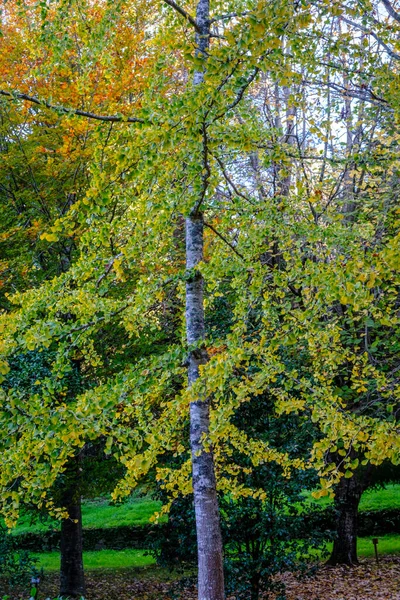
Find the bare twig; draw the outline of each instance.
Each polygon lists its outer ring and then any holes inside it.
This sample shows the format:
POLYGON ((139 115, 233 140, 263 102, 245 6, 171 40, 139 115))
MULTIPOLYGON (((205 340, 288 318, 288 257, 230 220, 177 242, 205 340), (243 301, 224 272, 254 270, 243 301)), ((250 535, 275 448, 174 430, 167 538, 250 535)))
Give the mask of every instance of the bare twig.
POLYGON ((214 155, 215 159, 220 167, 223 175, 228 184, 229 184, 237 196, 240 197, 251 204, 253 204, 249 197, 239 191, 227 172, 225 166, 219 157, 218 157, 214 155))
POLYGON ((246 90, 254 80, 260 71, 260 67, 254 67, 253 71, 246 80, 244 84, 240 87, 236 95, 234 100, 220 113, 213 118, 214 122, 218 120, 222 117, 228 112, 237 106, 241 101, 246 90))
POLYGON ((218 16, 214 17, 210 21, 211 24, 217 22, 221 20, 228 20, 232 18, 241 17, 245 16, 251 13, 249 12, 251 11, 243 11, 245 12, 237 13, 231 13, 218 16))

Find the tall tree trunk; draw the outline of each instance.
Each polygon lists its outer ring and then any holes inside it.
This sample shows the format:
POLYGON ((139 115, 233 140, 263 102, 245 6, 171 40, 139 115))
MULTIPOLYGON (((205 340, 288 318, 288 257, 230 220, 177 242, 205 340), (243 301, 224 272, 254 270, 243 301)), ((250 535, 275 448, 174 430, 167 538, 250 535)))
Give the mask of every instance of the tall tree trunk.
POLYGON ((77 457, 72 468, 68 470, 66 487, 63 492, 62 503, 68 512, 69 518, 62 520, 61 527, 61 541, 60 545, 61 555, 60 584, 60 595, 73 598, 80 598, 85 592, 85 586, 83 562, 83 545, 82 526, 81 503, 78 466, 79 464, 77 457))
MULTIPOLYGON (((192 472, 198 552, 198 600, 224 600, 224 590, 222 538, 220 527, 214 463, 212 451, 204 449, 203 439, 209 435, 209 398, 199 397, 190 404, 190 440, 192 459, 192 472)), ((188 365, 188 377, 189 387, 199 378, 199 367, 207 361, 207 353, 202 347, 205 337, 203 290, 203 278, 197 267, 203 258, 204 220, 201 210, 201 203, 206 190, 207 181, 203 179, 203 194, 186 220, 186 266, 188 275, 186 287, 186 319, 187 343, 189 348, 188 365)), ((197 29, 196 34, 196 55, 204 60, 204 68, 194 73, 193 85, 197 86, 203 84, 210 34, 209 0, 198 0, 196 14, 197 29)), ((204 152, 206 157, 207 149, 203 148, 204 152)), ((203 132, 207 125, 203 124, 203 132)))
MULTIPOLYGON (((203 445, 203 437, 209 434, 209 398, 199 398, 190 404, 190 440, 192 456, 192 469, 198 552, 198 600, 224 600, 224 590, 222 542, 219 519, 219 514, 213 456, 210 451, 205 451, 203 445)), ((206 351, 198 347, 205 338, 203 295, 203 278, 196 268, 203 255, 203 217, 200 213, 188 217, 186 221, 186 246, 188 277, 186 288, 186 308, 187 340, 189 347, 198 346, 190 350, 188 372, 189 386, 199 377, 199 366, 207 361, 206 351)))
POLYGON ((256 572, 251 578, 251 593, 250 600, 259 600, 260 588, 260 580, 261 576, 259 572, 256 572))
POLYGON ((353 565, 358 563, 357 550, 358 508, 362 493, 363 488, 356 473, 350 479, 342 478, 337 486, 334 504, 336 513, 336 536, 334 541, 333 550, 330 558, 328 564, 335 565, 340 564, 353 565))

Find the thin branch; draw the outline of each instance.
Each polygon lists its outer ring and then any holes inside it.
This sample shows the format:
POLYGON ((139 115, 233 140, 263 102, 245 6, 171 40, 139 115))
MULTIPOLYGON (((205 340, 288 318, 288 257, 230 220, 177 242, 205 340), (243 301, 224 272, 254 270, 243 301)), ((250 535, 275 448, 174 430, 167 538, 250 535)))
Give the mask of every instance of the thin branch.
POLYGON ((180 6, 173 1, 175 0, 163 0, 165 3, 171 7, 188 21, 195 29, 198 33, 201 33, 199 26, 194 18, 186 11, 180 6))
POLYGON ((39 200, 40 206, 45 216, 50 219, 51 216, 45 201, 41 193, 35 177, 35 175, 32 169, 31 164, 26 155, 24 147, 21 141, 19 133, 17 131, 16 136, 18 145, 24 157, 26 165, 27 165, 31 180, 33 188, 39 200))
POLYGON ((16 92, 9 92, 4 90, 0 90, 0 95, 13 99, 24 100, 37 105, 65 114, 81 116, 95 120, 106 122, 117 122, 140 123, 147 123, 143 119, 132 117, 128 117, 113 115, 100 115, 90 112, 78 109, 70 108, 59 105, 54 105, 45 100, 42 100, 34 96, 29 96, 29 95, 16 92))
POLYGON ((107 276, 110 272, 113 266, 115 261, 120 259, 123 255, 124 254, 120 253, 119 254, 112 258, 108 263, 105 270, 101 276, 98 279, 96 283, 96 288, 98 288, 103 279, 107 277, 107 276))
POLYGON ((253 204, 249 197, 239 191, 235 184, 230 177, 226 170, 225 166, 219 157, 218 157, 214 155, 215 160, 216 160, 220 167, 223 175, 228 184, 231 186, 235 194, 251 204, 253 204))
POLYGON ((301 302, 302 308, 305 308, 303 302, 303 298, 301 290, 301 287, 298 289, 295 288, 295 286, 289 283, 287 284, 290 291, 296 296, 301 299, 301 302))
POLYGON ((324 214, 325 214, 329 207, 340 192, 341 186, 342 183, 347 171, 347 158, 346 160, 345 168, 342 172, 338 181, 335 183, 333 188, 325 205, 322 209, 318 214, 318 219, 324 214))
POLYGON ((211 24, 221 20, 227 20, 233 18, 246 16, 251 13, 249 12, 251 11, 243 11, 245 12, 237 13, 231 13, 218 16, 211 19, 210 22, 211 24))
POLYGON ((64 338, 68 336, 73 333, 78 333, 76 332, 84 331, 102 322, 107 321, 113 317, 117 316, 131 306, 129 302, 124 305, 118 309, 106 315, 97 318, 84 324, 77 326, 65 332, 60 335, 60 339, 64 338))
POLYGON ((239 90, 233 102, 225 108, 223 112, 214 117, 213 122, 217 121, 222 117, 228 112, 237 106, 240 102, 246 90, 249 86, 254 80, 260 71, 260 67, 254 67, 253 71, 239 90))
POLYGON ((391 57, 397 60, 400 60, 400 55, 395 52, 372 30, 346 18, 346 17, 341 16, 341 20, 349 25, 358 29, 373 37, 378 43, 378 44, 382 46, 391 57))
POLYGON ((232 245, 229 241, 210 224, 208 222, 204 222, 204 225, 214 232, 222 241, 228 245, 235 254, 243 260, 245 260, 244 256, 232 245))
POLYGON ((314 80, 304 79, 302 83, 307 84, 314 86, 323 86, 328 87, 334 91, 341 94, 341 95, 359 99, 370 103, 375 105, 380 106, 384 105, 387 110, 394 111, 389 105, 388 101, 378 96, 373 92, 371 88, 363 89, 350 88, 346 88, 334 82, 328 82, 321 80, 314 80))
POLYGON ((384 5, 389 15, 393 17, 394 19, 400 23, 400 14, 396 11, 395 10, 388 0, 382 0, 382 2, 384 5))
MULTIPOLYGON (((82 332, 86 330, 103 322, 107 322, 113 318, 113 317, 117 316, 129 308, 132 304, 134 297, 118 309, 106 315, 104 315, 87 322, 87 323, 79 325, 67 331, 61 333, 59 339, 62 339, 72 334, 73 333, 82 332)), ((174 281, 174 277, 171 277, 157 285, 156 289, 159 289, 161 287, 165 288, 170 283, 174 281)), ((142 314, 146 314, 153 310, 155 305, 153 304, 142 314)))

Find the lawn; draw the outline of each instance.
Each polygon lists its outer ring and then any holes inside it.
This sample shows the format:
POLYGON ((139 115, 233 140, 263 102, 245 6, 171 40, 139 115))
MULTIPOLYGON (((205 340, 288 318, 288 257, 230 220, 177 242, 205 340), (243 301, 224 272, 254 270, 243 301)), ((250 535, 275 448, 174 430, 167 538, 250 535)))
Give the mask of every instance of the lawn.
MULTIPOLYGON (((151 516, 161 508, 161 502, 153 500, 149 497, 132 497, 129 501, 119 505, 113 505, 105 499, 84 502, 82 511, 84 528, 105 528, 126 525, 138 526, 148 523, 151 516)), ((392 484, 383 489, 369 490, 363 494, 360 505, 360 511, 391 509, 400 509, 400 484, 392 484)), ((52 527, 58 527, 58 523, 54 521, 46 521, 42 523, 36 520, 31 524, 31 517, 27 515, 21 518, 14 532, 16 534, 44 531, 52 527)), ((307 499, 322 506, 329 505, 333 501, 324 497, 318 500, 313 499, 310 492, 304 492, 307 499)))
MULTIPOLYGON (((148 523, 151 516, 161 508, 161 502, 152 499, 148 497, 133 497, 129 501, 119 505, 112 505, 109 501, 102 499, 84 502, 82 509, 83 527, 92 529, 113 527, 126 525, 129 526, 140 526, 148 523)), ((58 522, 48 520, 41 522, 37 519, 32 522, 32 517, 29 515, 23 515, 14 531, 15 534, 42 532, 47 530, 53 527, 58 529, 58 522)))
MULTIPOLYGON (((378 555, 400 554, 400 535, 393 534, 389 534, 378 538, 378 555)), ((368 537, 364 538, 358 538, 358 552, 360 557, 369 557, 374 556, 374 547, 372 541, 373 537, 368 537)))
POLYGON ((111 505, 107 502, 100 503, 98 502, 86 502, 83 506, 82 512, 83 524, 84 528, 94 528, 113 527, 127 525, 133 525, 137 526, 149 523, 150 518, 153 514, 161 509, 162 503, 148 498, 137 498, 121 505, 111 505))
MULTIPOLYGON (((386 535, 378 538, 378 553, 380 556, 394 554, 400 554, 400 535, 392 534, 386 535)), ((373 537, 365 537, 361 538, 358 538, 357 544, 358 552, 358 556, 366 558, 374 556, 374 546, 372 541, 373 537)), ((329 552, 332 548, 332 542, 327 545, 329 552)))
POLYGON ((360 511, 395 509, 400 509, 400 484, 391 484, 382 489, 366 491, 363 495, 360 504, 360 511))
MULTIPOLYGON (((367 490, 362 496, 360 504, 360 511, 395 509, 400 509, 400 484, 389 484, 383 489, 375 489, 367 490)), ((326 506, 332 503, 331 499, 325 497, 317 500, 312 497, 311 492, 308 491, 303 494, 310 502, 314 502, 321 506, 326 506)))
MULTIPOLYGON (((84 552, 84 570, 107 569, 127 568, 136 567, 146 567, 156 564, 154 559, 151 555, 146 555, 146 551, 142 550, 136 550, 129 549, 125 550, 108 550, 90 551, 84 552)), ((32 555, 38 559, 37 567, 45 569, 47 571, 59 571, 60 567, 60 554, 57 552, 49 552, 47 553, 36 553, 32 555)))
MULTIPOLYGON (((84 552, 84 566, 86 570, 107 569, 118 569, 136 567, 148 567, 155 564, 155 559, 151 556, 146 554, 145 550, 101 550, 84 552)), ((378 550, 380 556, 392 554, 400 554, 400 535, 388 535, 379 537, 378 550)), ((33 555, 39 559, 37 566, 42 567, 47 571, 58 571, 60 567, 60 556, 58 552, 53 552, 49 553, 38 553, 33 555)), ((374 548, 371 537, 367 538, 359 538, 358 543, 358 551, 359 557, 374 557, 374 548)), ((327 548, 331 550, 331 543, 327 548)))

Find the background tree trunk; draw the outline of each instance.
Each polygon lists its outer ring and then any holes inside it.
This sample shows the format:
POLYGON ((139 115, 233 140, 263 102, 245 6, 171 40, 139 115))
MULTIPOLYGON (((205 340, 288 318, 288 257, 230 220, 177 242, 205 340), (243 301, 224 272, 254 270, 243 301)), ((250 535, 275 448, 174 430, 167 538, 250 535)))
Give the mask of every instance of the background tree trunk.
POLYGON ((363 489, 358 477, 355 473, 351 478, 347 479, 343 477, 337 486, 334 504, 336 512, 336 535, 331 556, 327 564, 333 565, 342 564, 353 565, 358 563, 357 550, 358 508, 363 489))
POLYGON ((261 576, 260 573, 256 573, 252 576, 251 581, 251 599, 249 600, 259 600, 260 588, 260 580, 261 576))
POLYGON ((62 504, 67 510, 70 518, 62 520, 61 527, 61 540, 60 544, 61 558, 60 581, 60 595, 75 598, 80 598, 85 592, 85 586, 83 562, 83 545, 82 526, 81 503, 78 466, 79 464, 78 459, 74 459, 74 465, 68 473, 68 480, 62 496, 62 504))

